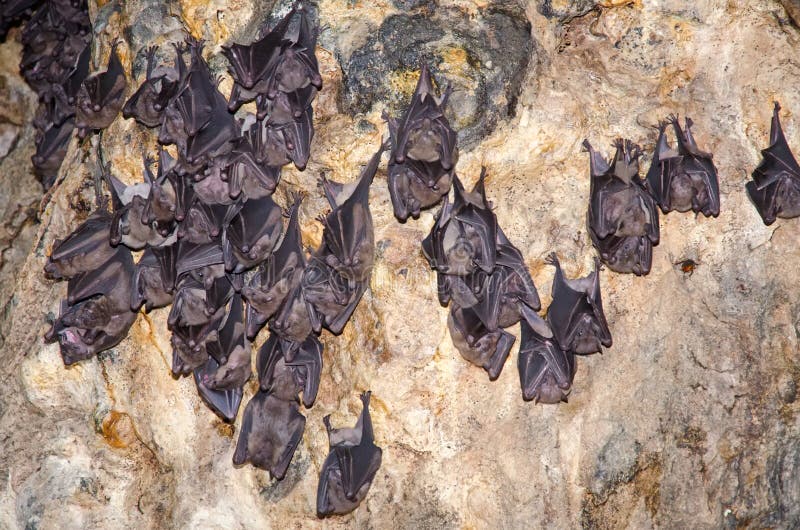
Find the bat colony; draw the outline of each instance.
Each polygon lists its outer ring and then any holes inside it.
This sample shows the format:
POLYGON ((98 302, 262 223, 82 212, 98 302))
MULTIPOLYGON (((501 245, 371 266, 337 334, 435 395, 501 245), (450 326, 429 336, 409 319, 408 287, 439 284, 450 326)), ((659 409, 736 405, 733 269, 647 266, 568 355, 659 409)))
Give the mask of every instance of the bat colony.
MULTIPOLYGON (((332 211, 319 219, 324 228, 322 244, 308 254, 304 248, 299 223, 303 195, 296 194, 286 211, 271 199, 286 163, 305 169, 314 133, 312 104, 322 84, 315 52, 318 31, 300 2, 254 43, 223 46, 234 88, 225 99, 203 56, 203 43, 191 38, 173 45, 171 64, 158 64, 158 48, 147 48, 145 79, 127 101, 128 83, 114 41, 105 70, 89 74, 91 30, 85 3, 48 0, 33 12, 23 31, 22 74, 39 95, 35 168, 45 188, 53 184, 74 128, 81 139, 109 126, 120 113, 148 128, 157 128, 160 146, 173 145, 177 158, 161 146, 156 157, 144 156, 143 182, 127 187, 105 167, 99 168, 110 194, 110 202, 98 191, 98 209, 64 240, 56 240, 44 269, 48 279, 68 281, 67 297, 45 340, 58 343, 66 366, 87 359, 122 342, 143 306, 146 312, 171 305, 168 320, 173 350, 172 371, 175 377, 191 375, 204 402, 227 423, 235 421, 251 371, 251 343, 266 325, 270 336, 256 354, 257 392, 246 405, 233 459, 237 466, 248 462, 282 480, 305 430, 305 418, 299 408, 314 406, 323 364, 321 329, 340 335, 366 290, 376 255, 368 190, 388 149, 388 185, 395 216, 401 222, 441 203, 432 231, 422 242, 422 252, 437 276, 439 302, 449 308, 448 328, 454 345, 466 360, 484 369, 492 381, 499 376, 516 338, 505 329, 521 323, 518 367, 523 399, 544 403, 566 402, 576 371, 576 356, 599 353, 613 342, 602 304, 599 275, 601 263, 617 273, 648 274, 659 237, 658 209, 719 216, 719 185, 712 155, 698 149, 687 117, 683 128, 675 116, 661 123, 653 160, 644 180, 639 177, 640 147, 629 140, 616 139, 614 156, 608 161, 586 141, 591 185, 586 227, 598 254, 593 271, 583 278, 566 278, 555 252, 545 260, 555 268, 551 302, 543 319, 539 297, 521 252, 507 239, 485 194, 486 168, 468 192, 454 170, 458 159, 456 135, 444 114, 451 88, 438 97, 427 65, 422 65, 418 84, 403 117, 386 116, 389 135, 352 185, 321 179, 320 185, 332 211), (232 114, 254 101, 256 113, 232 114), (143 250, 135 264, 131 250, 143 250), (674 148, 666 132, 674 131, 674 148)), ((361 394, 363 409, 354 428, 333 429, 325 416, 330 448, 320 474, 316 509, 319 516, 352 512, 366 496, 381 463, 381 449, 375 445, 369 409, 370 391, 361 394)), ((776 102, 768 146, 746 189, 765 224, 800 215, 800 169, 783 135, 776 102)), ((0 34, 38 2, 12 2, 0 15, 0 34)))

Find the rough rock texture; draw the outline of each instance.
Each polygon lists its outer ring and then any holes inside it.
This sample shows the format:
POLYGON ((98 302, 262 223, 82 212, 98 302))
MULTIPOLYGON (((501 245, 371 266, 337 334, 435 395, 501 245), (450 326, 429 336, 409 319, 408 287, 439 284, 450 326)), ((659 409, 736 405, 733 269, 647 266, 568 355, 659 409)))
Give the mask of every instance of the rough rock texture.
MULTIPOLYGON (((794 527, 800 524, 800 362, 799 219, 764 227, 743 188, 767 141, 773 99, 781 101, 786 138, 800 154, 799 36, 792 1, 530 1, 519 11, 511 1, 319 0, 319 20, 326 26, 318 51, 325 84, 315 114, 317 132, 306 172, 286 171, 275 197, 285 203, 290 189, 310 192, 300 215, 308 245, 319 242, 324 202, 314 183, 322 170, 335 179, 352 180, 387 131, 379 115, 413 91, 414 64, 378 66, 380 56, 414 58, 415 49, 397 50, 393 39, 380 40, 394 20, 451 40, 425 37, 420 55, 435 58, 435 73, 456 86, 451 122, 473 132, 457 166, 468 186, 477 178, 481 164, 488 166, 487 188, 502 227, 526 258, 546 306, 553 272, 542 259, 557 250, 568 275, 585 274, 592 265, 592 247, 584 226, 589 187, 588 158, 579 145, 586 136, 599 148, 624 135, 652 150, 657 121, 673 111, 693 118, 699 145, 715 153, 722 194, 722 213, 716 220, 673 213, 662 218, 662 243, 655 248, 652 272, 643 279, 603 272, 603 297, 615 345, 604 354, 581 359, 568 405, 539 406, 521 401, 515 351, 497 382, 459 357, 446 332, 446 310, 440 307, 419 244, 433 222, 432 212, 401 226, 393 219, 383 169, 370 194, 379 252, 371 286, 342 337, 323 336, 325 365, 317 404, 309 411, 305 436, 283 482, 271 482, 264 471, 230 464, 239 425, 224 425, 198 400, 192 379, 171 379, 165 309, 139 318, 126 342, 100 357, 64 370, 56 345, 43 345, 42 336, 67 286, 46 281, 41 271, 53 239, 71 232, 91 207, 92 141, 72 143, 61 172, 64 181, 40 202, 30 168, 33 98, 15 72, 19 46, 13 37, 0 47, 0 154, 3 192, 0 196, 0 356, 0 528, 304 528, 324 525, 314 517, 317 476, 328 449, 322 416, 332 412, 334 425, 351 423, 359 412, 358 392, 372 388, 372 417, 384 461, 365 503, 351 515, 326 520, 325 527, 428 528, 538 527, 645 528, 794 527), (528 54, 502 48, 509 31, 528 54), (700 264, 690 276, 675 264, 689 257, 700 264), (511 79, 519 79, 515 106, 508 97, 511 79), (442 54, 453 41, 469 53, 442 54), (528 18, 532 38, 518 40, 528 18), (506 24, 493 15, 517 12, 506 24)), ((183 28, 209 41, 212 68, 225 71, 218 44, 253 32, 273 1, 232 0, 155 2, 141 0, 90 7, 98 38, 94 58, 103 58, 115 33, 127 37, 119 52, 127 68, 149 38, 162 45, 183 28)), ((154 134, 119 117, 97 142, 116 173, 129 183, 141 179, 141 151, 154 147, 154 134)))

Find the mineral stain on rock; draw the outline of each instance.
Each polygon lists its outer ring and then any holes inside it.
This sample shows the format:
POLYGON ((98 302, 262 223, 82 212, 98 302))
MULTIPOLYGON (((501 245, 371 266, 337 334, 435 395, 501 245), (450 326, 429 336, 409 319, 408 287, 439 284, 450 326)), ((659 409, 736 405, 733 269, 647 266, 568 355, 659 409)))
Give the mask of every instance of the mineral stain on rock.
MULTIPOLYGON (((345 79, 344 100, 347 111, 353 114, 368 112, 375 103, 385 104, 390 114, 399 114, 414 88, 420 66, 424 62, 428 63, 436 81, 453 85, 450 107, 455 109, 453 124, 459 135, 459 145, 468 148, 492 132, 499 121, 514 116, 522 83, 536 46, 531 34, 531 26, 523 11, 517 6, 496 2, 480 10, 477 19, 470 19, 458 8, 433 7, 430 2, 425 4, 430 13, 402 13, 386 18, 374 36, 352 54, 343 66, 345 79)), ((422 6, 423 2, 402 2, 409 5, 422 6)))

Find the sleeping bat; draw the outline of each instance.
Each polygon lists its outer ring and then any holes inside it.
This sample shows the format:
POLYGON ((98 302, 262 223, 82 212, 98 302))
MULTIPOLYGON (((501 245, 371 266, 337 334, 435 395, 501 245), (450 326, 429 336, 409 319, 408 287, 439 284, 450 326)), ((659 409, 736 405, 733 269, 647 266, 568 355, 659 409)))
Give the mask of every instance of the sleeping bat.
POLYGON ((159 148, 159 165, 157 177, 153 175, 150 166, 154 163, 151 157, 145 157, 144 170, 145 182, 149 184, 149 191, 142 216, 142 223, 152 225, 162 237, 166 237, 174 230, 180 206, 179 187, 177 181, 180 177, 169 178, 176 161, 162 148, 159 148))
POLYGON ((265 79, 269 68, 274 62, 280 52, 292 19, 298 7, 293 5, 292 8, 272 30, 266 31, 263 37, 248 45, 239 44, 223 45, 222 52, 230 63, 228 70, 234 81, 233 91, 230 98, 230 112, 236 112, 245 103, 254 100, 258 92, 265 93, 267 89, 265 79), (264 86, 259 92, 253 90, 261 81, 264 86))
POLYGON ((130 306, 133 311, 138 311, 144 303, 146 313, 155 308, 165 307, 173 302, 174 280, 171 276, 174 269, 174 246, 164 247, 162 251, 157 251, 153 248, 146 248, 137 264, 133 275, 130 306))
POLYGON ((198 380, 203 388, 218 391, 241 389, 250 377, 251 373, 251 354, 250 345, 244 334, 244 313, 240 295, 236 294, 231 299, 229 309, 225 318, 217 333, 217 340, 208 344, 207 349, 208 354, 219 364, 213 371, 207 363, 205 372, 198 380))
POLYGON ((316 315, 316 311, 306 298, 302 284, 290 291, 277 313, 269 323, 269 330, 280 338, 283 351, 287 360, 292 361, 299 347, 313 331, 312 320, 316 322, 320 318, 316 315))
POLYGON ((252 146, 252 150, 256 160, 260 164, 271 167, 278 167, 290 163, 292 160, 289 155, 289 151, 287 147, 283 128, 267 124, 265 120, 258 120, 248 127, 243 133, 252 146))
MULTIPOLYGON (((228 389, 214 389, 208 386, 206 382, 211 374, 211 376, 220 370, 219 364, 213 357, 209 356, 204 364, 194 369, 193 374, 198 393, 207 406, 224 421, 228 423, 234 423, 243 395, 243 390, 241 386, 228 389)), ((173 373, 189 373, 184 369, 176 372, 173 366, 173 373)))
MULTIPOLYGON (((182 239, 175 247, 175 259, 172 265, 172 269, 175 278, 180 281, 186 274, 202 285, 203 289, 207 291, 212 289, 216 281, 225 277, 222 250, 218 241, 201 244, 196 244, 182 239)), ((221 282, 223 287, 229 287, 225 282, 221 282)))
POLYGON ((296 38, 284 39, 280 52, 271 63, 266 76, 267 80, 267 87, 266 98, 275 99, 280 92, 288 94, 294 93, 312 85, 317 91, 322 89, 322 81, 315 53, 317 34, 316 28, 312 27, 311 22, 306 11, 302 7, 294 8, 300 12, 300 21, 296 38))
POLYGON ((648 190, 664 213, 674 210, 681 212, 692 211, 715 217, 719 215, 720 203, 718 178, 711 154, 701 151, 698 147, 690 130, 693 123, 688 117, 685 121, 685 130, 681 128, 677 117, 673 116, 659 124, 659 135, 651 166, 646 177, 648 190), (666 130, 668 124, 672 124, 677 140, 677 151, 673 150, 667 141, 666 130))
POLYGON ((776 218, 792 218, 800 216, 800 167, 790 149, 781 127, 779 116, 780 107, 779 103, 775 101, 770 134, 770 145, 762 151, 763 160, 752 174, 752 180, 746 184, 747 192, 766 226, 775 222, 776 218))
POLYGON ((491 331, 487 328, 474 308, 461 308, 454 304, 450 308, 448 323, 448 328, 454 345, 465 359, 474 364, 485 369, 489 376, 490 380, 495 380, 500 374, 515 340, 514 336, 501 329, 491 331))
POLYGON ((78 130, 79 137, 84 138, 93 130, 103 129, 109 126, 117 116, 124 105, 127 86, 127 80, 117 52, 119 39, 113 43, 109 58, 108 66, 105 71, 90 75, 83 82, 76 98, 76 126, 78 130))
POLYGON ((444 170, 453 169, 457 159, 456 136, 443 113, 451 90, 449 86, 440 100, 436 98, 427 64, 422 64, 419 80, 409 108, 400 122, 387 117, 392 143, 391 162, 402 164, 408 158, 419 161, 430 162, 440 161, 444 170))
POLYGON ((485 196, 484 182, 486 171, 484 167, 472 192, 466 192, 458 177, 454 175, 454 200, 452 204, 445 198, 442 208, 430 233, 422 242, 423 252, 431 267, 441 274, 449 274, 463 276, 469 274, 478 268, 490 274, 496 262, 497 220, 485 196))
POLYGON ((323 240, 324 250, 320 249, 317 254, 331 267, 345 278, 353 282, 363 282, 369 279, 374 261, 374 228, 368 200, 370 187, 379 166, 382 153, 388 146, 384 143, 373 156, 355 183, 348 186, 329 181, 323 176, 320 184, 333 211, 320 219, 324 225, 323 240))
POLYGON ((562 401, 566 402, 575 375, 576 365, 573 353, 562 349, 555 340, 553 332, 548 323, 537 315, 534 319, 521 320, 521 341, 518 359, 518 367, 523 397, 525 401, 533 400, 537 403, 555 404, 562 401))
POLYGON ((112 347, 125 338, 130 327, 136 319, 136 314, 130 308, 130 296, 134 266, 130 250, 120 246, 109 259, 92 269, 73 275, 69 280, 66 301, 62 301, 61 314, 45 336, 46 343, 58 340, 64 364, 69 365, 112 347))
POLYGON ((282 210, 273 200, 270 195, 245 201, 234 215, 230 216, 222 237, 223 253, 226 270, 237 273, 242 272, 255 266, 267 258, 277 245, 283 232, 282 210))
POLYGON ((317 516, 322 517, 335 514, 345 514, 354 510, 365 498, 380 467, 382 458, 382 449, 375 445, 369 407, 371 392, 361 393, 362 411, 354 428, 333 429, 330 424, 330 416, 325 416, 323 420, 328 432, 330 451, 322 467, 317 494, 317 516))
POLYGON ((552 301, 547 312, 547 322, 551 328, 557 343, 562 349, 578 354, 589 354, 602 352, 601 346, 610 347, 613 342, 603 310, 599 280, 599 260, 595 257, 595 270, 585 277, 577 279, 569 279, 565 278, 556 254, 552 253, 545 261, 556 268, 552 290, 552 301))
POLYGON ((420 210, 437 204, 449 191, 458 155, 455 133, 444 115, 444 111, 451 89, 447 88, 440 99, 436 98, 428 66, 423 63, 417 87, 404 117, 399 121, 384 114, 384 119, 388 122, 392 146, 389 162, 389 188, 395 215, 402 223, 410 216, 418 219, 420 210))
MULTIPOLYGON (((109 237, 111 244, 115 246, 121 243, 133 250, 139 250, 147 246, 155 246, 170 244, 169 234, 163 235, 154 222, 148 222, 149 218, 146 212, 151 183, 143 183, 127 186, 111 174, 105 174, 112 197, 113 215, 109 237)), ((170 240, 174 241, 174 237, 170 240)))
POLYGON ((198 199, 206 204, 214 204, 229 205, 234 203, 233 195, 228 178, 227 173, 228 162, 227 157, 215 157, 206 165, 203 171, 194 175, 194 182, 193 186, 194 192, 198 199))
POLYGON ((587 228, 593 243, 599 254, 602 262, 615 272, 624 273, 633 273, 638 276, 649 273, 652 262, 652 248, 659 243, 659 228, 658 213, 654 200, 647 192, 638 174, 638 159, 641 153, 640 148, 628 140, 617 139, 614 143, 617 152, 608 164, 586 139, 583 144, 590 156, 590 173, 591 183, 590 200, 587 216, 587 228))
POLYGON ((243 195, 244 199, 258 199, 271 194, 275 191, 281 174, 281 166, 267 166, 260 163, 256 160, 254 150, 248 138, 244 136, 236 140, 230 156, 227 170, 230 196, 236 198, 243 195))
POLYGON ((209 243, 218 239, 221 235, 223 225, 231 210, 229 205, 204 204, 199 198, 194 197, 190 206, 186 212, 185 217, 177 229, 177 238, 196 244, 209 243))
POLYGON ((256 467, 269 471, 271 477, 279 480, 284 477, 296 449, 302 438, 306 419, 300 412, 297 400, 283 400, 267 392, 259 391, 253 397, 245 408, 244 417, 232 462, 237 466, 249 462, 256 467))
POLYGON ((72 135, 74 128, 74 119, 69 119, 58 125, 53 125, 48 128, 42 133, 37 132, 37 145, 36 153, 32 156, 32 160, 36 174, 42 179, 46 188, 49 188, 55 180, 56 175, 66 154, 72 135))
POLYGON ((63 240, 56 239, 53 244, 52 252, 44 268, 46 278, 58 280, 71 278, 78 274, 94 270, 113 257, 119 251, 110 245, 109 239, 111 216, 105 208, 100 208, 63 240))
MULTIPOLYGON (((310 146, 314 135, 313 118, 313 107, 309 106, 298 118, 286 124, 278 127, 282 134, 287 156, 299 171, 304 171, 310 156, 310 146)), ((273 127, 267 123, 266 127, 273 127)))
POLYGON ((213 281, 210 288, 206 288, 203 284, 190 277, 186 277, 179 283, 168 319, 168 325, 170 329, 182 326, 200 326, 220 317, 220 310, 224 308, 232 293, 230 282, 226 277, 218 278, 213 281))
POLYGON ((160 75, 153 75, 156 69, 155 56, 158 50, 157 46, 149 46, 146 51, 146 76, 144 81, 123 107, 123 117, 127 119, 133 118, 144 126, 151 128, 158 127, 162 122, 164 110, 175 95, 179 86, 181 74, 177 69, 167 69, 160 75))
POLYGON ((312 329, 318 334, 323 326, 335 335, 340 335, 369 285, 369 280, 357 281, 348 280, 326 263, 324 258, 314 252, 311 257, 303 273, 301 285, 305 300, 314 308, 309 313, 312 329))
POLYGON ((259 375, 260 389, 276 397, 287 401, 296 400, 299 392, 303 392, 303 403, 306 408, 313 406, 318 391, 322 366, 322 355, 323 347, 316 335, 310 334, 304 342, 299 345, 292 361, 287 361, 279 338, 272 334, 257 353, 257 370, 259 375))
POLYGON ((299 286, 306 264, 299 224, 299 211, 302 195, 297 194, 294 199, 294 203, 284 215, 289 218, 285 236, 276 250, 267 256, 251 279, 250 284, 242 288, 242 294, 247 301, 247 320, 246 331, 248 339, 253 340, 263 326, 280 308, 290 291, 299 286))

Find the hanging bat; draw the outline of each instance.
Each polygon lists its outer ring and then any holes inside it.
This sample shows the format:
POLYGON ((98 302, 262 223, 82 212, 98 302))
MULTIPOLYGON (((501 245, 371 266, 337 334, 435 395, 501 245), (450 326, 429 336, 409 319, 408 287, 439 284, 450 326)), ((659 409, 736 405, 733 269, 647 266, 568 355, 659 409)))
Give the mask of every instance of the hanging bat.
MULTIPOLYGON (((191 372, 206 365, 210 357, 208 351, 209 346, 218 340, 219 327, 225 317, 225 306, 223 305, 204 323, 192 325, 179 322, 168 326, 172 332, 171 343, 173 350, 173 362, 172 371, 175 376, 187 375, 191 372)), ((209 372, 217 370, 218 366, 208 365, 209 372)), ((203 374, 198 374, 201 383, 203 374)))
POLYGON ((474 308, 461 308, 453 304, 449 311, 448 327, 454 346, 466 360, 486 370, 491 380, 495 380, 500 374, 515 340, 514 336, 501 329, 490 331, 484 324, 474 308))
POLYGON ((307 301, 301 284, 290 291, 281 307, 269 324, 269 330, 280 338, 285 358, 291 362, 300 346, 313 331, 312 320, 319 319, 313 306, 307 301))
POLYGON ((422 209, 437 205, 449 191, 451 186, 454 174, 454 170, 444 170, 440 161, 432 162, 422 162, 407 158, 403 164, 389 163, 388 175, 389 191, 395 217, 401 222, 405 222, 409 216, 418 219, 422 209))
POLYGON ((278 310, 290 292, 300 284, 306 264, 299 224, 299 210, 303 195, 297 194, 291 207, 283 214, 289 218, 285 235, 279 247, 267 257, 254 274, 248 286, 243 287, 242 294, 247 301, 247 320, 246 330, 248 339, 253 340, 263 326, 278 310))
POLYGON ((766 225, 770 225, 775 222, 776 218, 792 218, 800 216, 800 167, 790 149, 781 127, 779 116, 780 107, 779 103, 775 101, 770 134, 770 145, 762 151, 763 160, 752 174, 752 180, 746 184, 747 193, 766 225))
POLYGON ((275 248, 279 241, 283 232, 282 211, 269 195, 261 198, 248 200, 243 203, 236 214, 231 216, 223 233, 222 240, 223 253, 226 270, 230 272, 239 273, 251 268, 264 261, 275 248))
POLYGON ((51 186, 66 154, 74 128, 74 119, 69 118, 60 125, 53 125, 49 127, 42 133, 37 133, 36 153, 32 156, 32 160, 36 174, 42 179, 46 189, 51 186))
POLYGON ((151 184, 143 183, 127 186, 111 174, 107 173, 105 175, 112 198, 113 212, 109 237, 111 244, 115 246, 121 243, 131 249, 139 250, 147 246, 157 246, 169 243, 154 223, 147 222, 149 217, 146 213, 151 184))
POLYGON ((245 103, 253 101, 258 93, 266 93, 267 88, 266 83, 267 72, 279 54, 291 21, 296 11, 296 6, 292 6, 292 8, 272 30, 266 31, 263 37, 248 45, 238 44, 222 45, 222 52, 230 63, 228 70, 234 81, 233 91, 230 98, 229 110, 234 113, 245 103), (254 90, 258 84, 264 85, 260 90, 254 90))
POLYGON ((333 429, 330 424, 330 416, 324 416, 324 421, 329 438, 330 452, 322 467, 317 494, 317 516, 322 517, 335 514, 345 514, 354 510, 365 498, 380 467, 382 458, 382 449, 375 445, 373 430, 369 409, 371 391, 361 393, 362 411, 354 428, 333 429))
POLYGON ((256 160, 255 153, 247 136, 237 138, 230 156, 228 171, 228 179, 231 197, 235 198, 242 196, 246 199, 258 199, 272 194, 275 190, 280 179, 281 171, 279 166, 264 166, 256 160))
POLYGON ((322 355, 323 347, 316 335, 310 334, 304 342, 300 344, 291 362, 286 360, 279 338, 272 334, 257 353, 257 370, 259 375, 260 389, 276 397, 287 401, 296 400, 299 392, 303 392, 303 403, 306 408, 313 406, 318 391, 322 366, 322 355))
POLYGON ((320 220, 324 224, 323 239, 324 248, 317 253, 324 258, 326 264, 347 279, 354 282, 363 282, 369 279, 374 261, 374 229, 369 204, 369 189, 379 166, 382 153, 388 146, 384 143, 373 156, 354 185, 347 186, 330 181, 323 176, 320 184, 333 211, 320 220))
POLYGON ((201 201, 206 204, 225 205, 230 205, 234 203, 233 194, 230 185, 227 173, 228 167, 228 160, 224 157, 217 157, 209 161, 205 167, 204 171, 195 175, 195 181, 193 185, 195 196, 201 201))
POLYGON ((64 240, 56 239, 53 244, 52 252, 44 268, 45 276, 52 280, 68 279, 78 274, 97 269, 115 255, 117 251, 109 242, 111 216, 106 209, 101 208, 96 211, 84 222, 80 225, 64 240))
POLYGON ((279 480, 284 477, 296 449, 302 438, 306 419, 300 412, 297 400, 282 400, 266 392, 258 391, 245 408, 244 417, 232 462, 238 466, 249 462, 256 467, 269 471, 271 477, 279 480))
POLYGON ((138 311, 144 303, 145 311, 149 312, 153 309, 168 306, 173 302, 174 280, 171 276, 174 265, 174 246, 164 247, 160 252, 148 247, 143 253, 136 266, 133 276, 130 303, 131 310, 138 311), (173 262, 171 268, 169 262, 173 262))
POLYGON ((335 335, 341 334, 367 288, 369 281, 352 281, 344 277, 326 263, 325 254, 320 255, 315 253, 311 258, 303 274, 301 286, 305 299, 314 310, 309 312, 312 329, 318 334, 323 326, 335 335))
MULTIPOLYGON (((308 107, 299 117, 285 125, 280 126, 279 129, 283 136, 283 144, 286 150, 286 154, 291 161, 299 171, 304 171, 310 156, 310 146, 314 135, 313 118, 313 107, 308 107)), ((267 123, 266 127, 273 127, 267 123)))
POLYGON ((152 158, 145 157, 144 170, 145 181, 150 187, 142 217, 142 223, 152 225, 162 237, 166 237, 173 232, 180 207, 177 181, 180 177, 169 178, 176 161, 162 148, 159 148, 159 165, 157 177, 153 175, 150 168, 153 163, 152 158))
POLYGON ((496 258, 497 220, 485 196, 484 182, 486 171, 484 167, 472 192, 466 192, 458 177, 454 176, 454 200, 451 206, 446 196, 442 208, 430 233, 422 242, 423 252, 431 267, 441 274, 466 275, 479 268, 488 274, 495 268, 496 258))
MULTIPOLYGON (((188 275, 201 285, 207 291, 211 290, 217 281, 225 278, 222 250, 218 241, 201 244, 196 244, 182 239, 176 246, 175 257, 173 264, 174 277, 178 280, 188 275)), ((227 283, 221 282, 223 286, 228 287, 227 283)))
POLYGON ((224 421, 228 423, 234 423, 242 399, 243 391, 242 386, 237 386, 230 388, 215 389, 208 386, 207 380, 220 370, 220 365, 213 357, 209 356, 204 364, 193 370, 194 379, 198 393, 207 406, 224 421))
POLYGON ((443 96, 437 100, 427 64, 422 64, 420 77, 409 107, 401 121, 387 117, 392 143, 390 162, 402 164, 409 158, 417 161, 430 162, 440 161, 444 170, 448 171, 454 167, 457 160, 456 134, 450 127, 447 119, 443 114, 451 89, 447 88, 443 96))
POLYGON ((179 72, 175 69, 168 69, 160 75, 153 75, 156 68, 155 57, 158 50, 157 46, 149 46, 146 51, 146 75, 144 81, 137 90, 125 104, 122 110, 124 119, 134 118, 138 122, 147 127, 152 128, 158 127, 162 122, 164 110, 176 94, 181 81, 179 72))
POLYGON ((242 299, 238 293, 231 298, 229 309, 224 321, 218 331, 216 341, 209 344, 207 348, 208 354, 216 360, 219 365, 214 371, 208 370, 200 379, 203 387, 218 391, 225 390, 241 389, 250 377, 251 373, 251 352, 250 345, 244 334, 244 315, 242 299))
POLYGON ((599 254, 602 262, 615 272, 642 275, 649 273, 652 262, 652 248, 659 243, 659 228, 658 213, 654 200, 647 192, 638 174, 638 159, 641 153, 639 146, 628 140, 617 139, 614 143, 617 152, 608 164, 586 139, 583 144, 590 156, 590 176, 591 180, 590 201, 587 217, 587 228, 593 243, 599 254))
POLYGON ((562 349, 555 340, 553 332, 549 325, 537 315, 535 319, 525 319, 521 321, 521 341, 518 359, 518 367, 523 397, 525 401, 533 400, 537 403, 555 404, 562 401, 566 402, 575 375, 576 365, 573 353, 562 349))
POLYGON ((552 301, 547 312, 547 321, 560 348, 578 354, 589 354, 602 352, 601 346, 610 347, 613 342, 603 310, 599 280, 599 260, 595 257, 595 270, 584 278, 574 279, 565 278, 556 254, 552 253, 545 261, 556 268, 552 290, 552 301))
POLYGON ((124 105, 127 82, 123 68, 117 53, 119 42, 117 39, 112 46, 106 71, 90 75, 83 82, 76 98, 76 116, 75 123, 80 138, 84 138, 93 130, 104 129, 112 123, 124 105))
POLYGON ((230 209, 228 205, 205 204, 195 196, 191 205, 186 212, 184 220, 179 225, 177 231, 177 237, 182 240, 197 244, 201 244, 214 242, 220 237, 225 220, 230 213, 230 209))
POLYGON ((719 215, 720 203, 717 171, 712 160, 712 155, 699 149, 690 130, 693 123, 688 117, 685 121, 685 130, 681 128, 677 117, 673 116, 658 125, 659 135, 651 166, 646 177, 648 189, 664 214, 674 210, 681 212, 692 211, 715 217, 719 215), (666 130, 668 124, 672 124, 677 140, 677 152, 667 142, 666 130))

